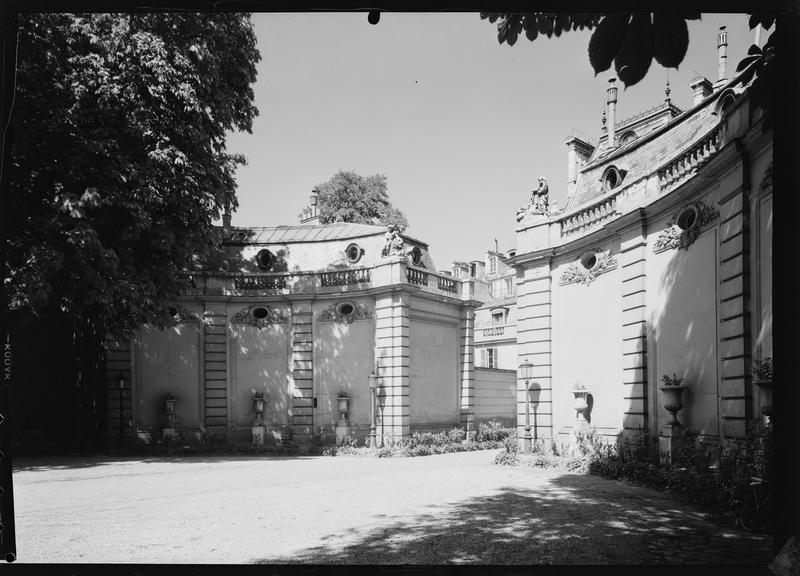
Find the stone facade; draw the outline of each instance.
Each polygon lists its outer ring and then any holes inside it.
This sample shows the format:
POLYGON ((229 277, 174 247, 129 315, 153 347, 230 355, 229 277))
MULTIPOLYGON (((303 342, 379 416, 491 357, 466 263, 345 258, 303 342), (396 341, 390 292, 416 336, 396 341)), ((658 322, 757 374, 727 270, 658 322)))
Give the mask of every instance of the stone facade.
MULTIPOLYGON (((529 216, 518 223, 516 253, 505 262, 517 270, 516 325, 517 365, 527 359, 534 364, 534 379, 540 391, 537 408, 538 437, 564 438, 576 427, 589 425, 610 439, 644 428, 662 434, 671 418, 664 408, 661 376, 675 374, 689 382, 678 418, 685 428, 710 440, 726 437, 742 437, 759 411, 749 368, 753 359, 772 356, 771 313, 771 184, 772 134, 762 130, 760 110, 751 110, 747 89, 734 79, 723 82, 684 113, 667 103, 638 117, 645 126, 627 120, 624 130, 638 135, 613 143, 603 136, 595 146, 581 141, 582 162, 571 170, 566 210, 554 214, 529 216), (572 389, 583 386, 589 393, 589 412, 576 414, 572 389)), ((525 382, 518 380, 517 420, 520 439, 523 435, 526 401, 525 382)), ((568 141, 571 161, 577 157, 575 136, 568 141)))
POLYGON ((375 421, 378 443, 401 443, 413 430, 438 429, 459 425, 474 425, 473 358, 474 281, 438 273, 425 243, 402 235, 403 254, 382 255, 387 239, 386 228, 366 225, 337 223, 271 228, 226 228, 225 262, 210 264, 192 275, 194 288, 175 305, 175 324, 164 331, 143 325, 129 342, 109 343, 109 420, 111 437, 119 435, 118 378, 127 380, 122 427, 158 439, 167 422, 163 397, 168 393, 177 398, 171 426, 185 435, 202 430, 248 440, 256 418, 253 401, 259 393, 266 397, 262 419, 267 438, 277 440, 290 435, 300 441, 322 434, 333 440, 340 417, 338 399, 341 393, 349 397, 348 433, 363 438, 369 434, 372 416, 369 377, 374 372, 377 384, 375 421))

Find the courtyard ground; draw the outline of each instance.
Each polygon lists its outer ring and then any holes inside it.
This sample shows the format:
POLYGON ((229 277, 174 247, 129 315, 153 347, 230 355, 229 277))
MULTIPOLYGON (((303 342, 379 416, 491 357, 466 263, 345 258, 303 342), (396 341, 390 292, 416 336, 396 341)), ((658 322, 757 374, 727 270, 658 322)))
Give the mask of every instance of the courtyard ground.
POLYGON ((493 465, 496 450, 412 458, 316 457, 267 458, 227 456, 150 458, 19 458, 13 461, 18 563, 373 563, 600 564, 739 564, 765 567, 770 560, 770 539, 722 526, 712 518, 664 494, 602 478, 493 465))

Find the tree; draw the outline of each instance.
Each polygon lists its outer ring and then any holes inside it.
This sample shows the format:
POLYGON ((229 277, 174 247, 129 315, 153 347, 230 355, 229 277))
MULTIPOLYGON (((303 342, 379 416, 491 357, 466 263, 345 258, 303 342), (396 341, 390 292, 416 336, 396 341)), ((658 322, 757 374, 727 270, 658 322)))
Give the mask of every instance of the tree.
MULTIPOLYGON (((578 29, 594 29, 588 48, 589 60, 595 74, 608 70, 613 62, 617 75, 626 87, 634 85, 644 78, 653 59, 664 67, 677 69, 685 57, 689 41, 687 20, 700 19, 700 12, 650 12, 590 13, 567 14, 540 13, 481 13, 480 17, 492 23, 498 22, 498 42, 513 46, 522 32, 533 42, 539 35, 550 37, 578 29)), ((753 65, 743 77, 745 84, 755 75, 751 96, 753 105, 764 108, 768 116, 775 85, 773 66, 774 56, 774 31, 763 48, 752 45, 746 58, 739 63, 737 73, 753 65)), ((768 30, 775 21, 775 15, 751 15, 749 22, 751 30, 759 24, 768 30)), ((770 124, 768 117, 765 126, 770 124)))
POLYGON ((339 171, 327 182, 316 186, 321 223, 342 222, 351 222, 386 225, 394 225, 402 232, 408 225, 405 215, 390 203, 387 192, 387 179, 385 175, 377 174, 365 177, 350 171, 339 171))
POLYGON ((170 321, 167 307, 189 283, 187 272, 214 249, 218 233, 212 224, 226 202, 236 205, 234 170, 244 159, 226 152, 226 132, 235 129, 250 131, 256 112, 252 87, 260 57, 250 16, 238 14, 25 14, 19 18, 15 105, 11 118, 10 159, 6 175, 9 213, 4 262, 6 305, 16 324, 44 319, 71 325, 72 341, 66 344, 66 353, 83 359, 72 373, 84 393, 89 389, 105 335, 122 336, 146 322, 164 327, 170 321))

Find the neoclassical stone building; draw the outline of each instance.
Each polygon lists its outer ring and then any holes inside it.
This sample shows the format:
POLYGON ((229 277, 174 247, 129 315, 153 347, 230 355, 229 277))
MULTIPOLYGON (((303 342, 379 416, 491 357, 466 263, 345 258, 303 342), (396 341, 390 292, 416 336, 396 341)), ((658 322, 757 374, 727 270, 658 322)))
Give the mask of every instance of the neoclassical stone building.
POLYGON ((109 381, 123 381, 123 394, 112 387, 109 392, 110 435, 118 434, 121 426, 158 438, 165 426, 189 433, 202 429, 248 439, 255 418, 254 397, 263 392, 265 400, 264 420, 267 438, 292 434, 296 440, 310 439, 312 433, 333 435, 340 418, 338 395, 348 395, 350 434, 365 437, 371 424, 370 373, 376 373, 376 416, 378 443, 401 440, 416 430, 472 425, 474 410, 473 359, 474 281, 438 273, 425 242, 372 225, 339 223, 320 225, 307 209, 303 225, 268 228, 226 228, 226 271, 198 271, 193 278, 195 288, 171 308, 176 324, 166 331, 143 326, 130 341, 113 344, 108 354, 109 381), (166 420, 164 397, 169 394, 176 399, 171 423, 166 420))
MULTIPOLYGON (((621 122, 616 121, 617 90, 612 81, 608 90, 607 127, 596 143, 575 135, 567 140, 569 164, 566 209, 556 213, 525 213, 518 222, 516 254, 506 262, 517 269, 517 332, 518 362, 532 362, 538 437, 560 438, 584 421, 610 438, 640 428, 663 434, 671 417, 665 410, 661 382, 663 375, 683 377, 689 385, 678 418, 688 429, 707 438, 742 437, 749 422, 759 416, 758 398, 749 369, 751 359, 772 357, 772 132, 762 130, 762 111, 752 107, 747 87, 727 75, 724 53, 727 40, 724 28, 718 36, 720 73, 716 83, 698 77, 691 83, 695 103, 683 112, 666 99, 661 105, 621 122), (574 387, 588 389, 589 411, 576 413, 574 387)), ((517 419, 519 436, 523 438, 526 400, 525 380, 517 379, 517 419)))

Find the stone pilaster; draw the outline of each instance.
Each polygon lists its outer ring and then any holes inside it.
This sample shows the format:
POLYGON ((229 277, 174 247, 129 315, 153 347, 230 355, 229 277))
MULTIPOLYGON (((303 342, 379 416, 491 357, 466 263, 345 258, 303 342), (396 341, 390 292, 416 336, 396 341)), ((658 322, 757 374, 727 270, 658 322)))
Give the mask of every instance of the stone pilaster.
MULTIPOLYGON (((517 335, 518 365, 527 360, 534 365, 532 378, 529 385, 537 390, 532 395, 537 395, 538 405, 534 415, 533 404, 530 415, 532 431, 538 438, 553 438, 552 375, 551 287, 551 271, 549 261, 545 260, 525 265, 523 277, 517 277, 517 335)), ((517 435, 521 445, 525 432, 526 407, 527 397, 525 380, 518 374, 517 381, 517 435)))
POLYGON ((313 329, 311 301, 292 302, 291 327, 292 351, 291 355, 293 384, 292 391, 292 402, 289 417, 294 438, 300 441, 310 440, 313 433, 313 329))
POLYGON ((375 341, 378 386, 382 386, 385 393, 385 401, 383 415, 383 432, 386 440, 391 443, 401 442, 410 435, 410 415, 409 392, 410 373, 409 352, 409 336, 410 332, 408 294, 399 291, 376 296, 375 311, 376 324, 375 341))
POLYGON ((719 298, 720 338, 719 349, 720 371, 719 394, 721 423, 720 432, 723 437, 744 437, 748 421, 752 418, 751 391, 751 376, 748 369, 751 351, 749 302, 750 294, 749 253, 749 204, 747 190, 740 189, 720 200, 719 251, 719 298))
POLYGON ((228 424, 228 397, 229 393, 227 351, 228 333, 227 318, 224 305, 213 305, 209 304, 204 312, 203 345, 203 373, 204 383, 203 387, 204 425, 207 431, 211 432, 225 430, 228 424))
POLYGON ((464 307, 462 311, 462 317, 459 324, 459 341, 460 353, 459 357, 460 369, 460 382, 461 386, 460 411, 461 422, 469 434, 475 432, 475 389, 474 366, 474 330, 475 312, 471 307, 464 307))
POLYGON ((645 224, 642 220, 633 227, 622 231, 620 238, 619 264, 621 292, 622 360, 623 430, 644 429, 647 425, 647 328, 646 273, 647 245, 645 224))

